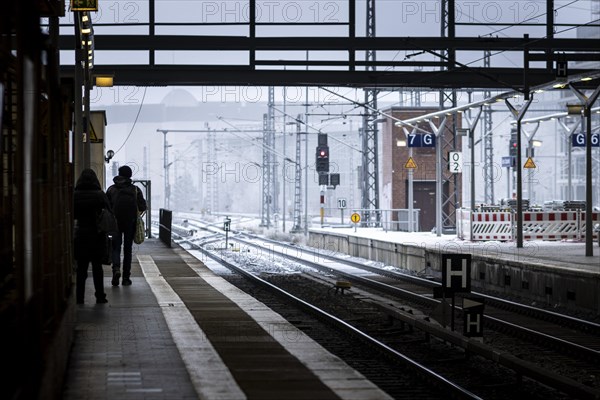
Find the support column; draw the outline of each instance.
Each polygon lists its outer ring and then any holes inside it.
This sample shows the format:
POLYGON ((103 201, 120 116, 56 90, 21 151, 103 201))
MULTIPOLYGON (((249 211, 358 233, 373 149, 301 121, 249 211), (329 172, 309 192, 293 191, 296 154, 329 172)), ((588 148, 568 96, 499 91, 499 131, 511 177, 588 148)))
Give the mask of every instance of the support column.
POLYGON ((517 207, 516 211, 517 229, 517 248, 523 248, 523 219, 522 196, 522 168, 521 161, 522 157, 521 142, 521 122, 534 97, 530 94, 529 99, 521 107, 519 111, 507 100, 504 101, 516 120, 517 130, 517 154, 515 163, 517 175, 516 177, 517 191, 517 207))

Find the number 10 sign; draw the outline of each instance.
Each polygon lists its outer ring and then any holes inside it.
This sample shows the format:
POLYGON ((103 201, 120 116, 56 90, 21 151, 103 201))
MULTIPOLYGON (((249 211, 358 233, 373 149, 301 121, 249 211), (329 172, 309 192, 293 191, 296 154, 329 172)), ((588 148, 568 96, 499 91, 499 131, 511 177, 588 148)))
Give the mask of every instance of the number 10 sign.
POLYGON ((462 173, 463 162, 462 159, 462 153, 460 152, 449 152, 449 171, 452 173, 462 173))

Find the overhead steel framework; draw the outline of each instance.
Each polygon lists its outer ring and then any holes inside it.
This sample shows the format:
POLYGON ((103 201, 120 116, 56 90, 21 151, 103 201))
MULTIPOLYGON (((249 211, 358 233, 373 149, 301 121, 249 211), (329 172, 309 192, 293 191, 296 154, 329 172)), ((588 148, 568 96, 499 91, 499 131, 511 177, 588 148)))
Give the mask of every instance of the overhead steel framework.
MULTIPOLYGON (((454 33, 436 37, 374 37, 375 0, 367 0, 367 27, 365 36, 356 36, 356 0, 348 0, 347 16, 340 15, 339 22, 264 22, 256 18, 257 1, 248 0, 248 17, 236 22, 164 22, 167 18, 156 19, 156 0, 148 0, 147 21, 126 24, 137 31, 146 30, 143 34, 99 34, 121 24, 95 22, 94 53, 121 51, 140 55, 140 63, 102 65, 95 62, 93 73, 114 75, 114 84, 147 86, 158 85, 274 85, 354 86, 368 88, 389 87, 485 89, 510 89, 523 91, 525 87, 522 66, 495 68, 469 66, 445 55, 463 52, 503 51, 518 52, 528 48, 531 61, 546 62, 544 66, 529 69, 527 79, 529 85, 539 85, 552 80, 555 74, 552 68, 555 54, 563 52, 569 55, 569 61, 600 61, 600 45, 596 39, 575 38, 567 39, 554 37, 555 23, 553 16, 554 4, 552 0, 547 1, 547 19, 544 24, 527 23, 527 26, 546 26, 546 37, 525 38, 503 37, 455 37, 454 33), (334 36, 261 36, 262 28, 289 27, 293 26, 346 28, 345 33, 334 36), (242 33, 237 36, 192 34, 188 35, 168 35, 159 33, 182 29, 204 29, 215 26, 237 28, 242 33), (175 65, 159 62, 164 52, 189 52, 204 60, 203 65, 175 65), (201 51, 235 52, 245 58, 245 62, 207 64, 201 51), (434 57, 407 60, 379 59, 375 57, 377 51, 412 52, 423 52, 434 57), (287 51, 304 52, 317 51, 332 55, 330 59, 284 59, 280 55, 287 51), (357 56, 366 52, 374 56, 363 59, 357 56), (336 56, 342 52, 346 57, 336 56)), ((457 25, 479 25, 476 23, 454 23, 454 0, 443 0, 443 16, 448 32, 454 32, 457 25)), ((59 39, 59 46, 63 51, 80 48, 74 34, 62 34, 59 39)), ((74 66, 62 65, 64 75, 74 74, 74 66)), ((583 73, 587 70, 579 70, 572 73, 583 73)), ((71 28, 60 32, 74 32, 71 28)), ((588 27, 600 26, 589 23, 588 27)))
MULTIPOLYGON (((224 65, 94 65, 94 74, 114 74, 114 85, 160 86, 169 85, 297 85, 405 88, 513 89, 522 92, 524 88, 523 67, 465 67, 450 65, 445 59, 433 62, 419 61, 374 61, 373 66, 405 66, 411 70, 388 70, 362 71, 353 69, 358 65, 367 65, 357 61, 353 64, 349 61, 269 61, 273 66, 280 68, 284 65, 306 65, 323 68, 344 66, 349 70, 324 70, 258 69, 254 66, 224 65), (449 66, 448 70, 442 73, 438 70, 424 70, 433 66, 449 66)), ((301 49, 356 52, 360 49, 411 51, 422 49, 441 52, 450 49, 457 51, 518 51, 529 47, 531 60, 545 61, 554 57, 543 54, 550 47, 555 53, 570 52, 569 61, 600 61, 600 45, 597 39, 481 38, 353 38, 312 37, 308 38, 261 38, 199 37, 176 36, 156 37, 152 43, 146 36, 97 35, 95 44, 97 52, 105 50, 122 50, 154 52, 160 50, 215 50, 214 43, 220 43, 219 50, 240 50, 247 51, 251 47, 280 51, 301 49)), ((528 83, 533 87, 556 79, 555 70, 537 67, 528 69, 528 83)), ((61 48, 67 48, 74 43, 74 37, 61 36, 61 48)), ((64 75, 73 75, 74 67, 64 65, 61 69, 64 75)), ((585 74, 593 69, 569 69, 572 74, 585 74)), ((589 83, 582 82, 580 87, 593 88, 589 83)))
MULTIPOLYGON (((483 118, 482 131, 484 151, 483 165, 484 173, 484 199, 487 204, 495 204, 494 184, 495 180, 494 152, 493 137, 492 130, 493 126, 491 106, 486 104, 483 108, 483 118)), ((484 53, 484 67, 489 68, 490 64, 491 52, 487 49, 484 53)), ((484 98, 491 98, 491 91, 487 90, 483 94, 484 98)))
POLYGON ((275 167, 275 153, 274 155, 275 143, 274 104, 274 87, 269 85, 268 92, 268 112, 264 114, 263 123, 263 129, 262 186, 262 197, 261 220, 261 226, 269 228, 272 223, 271 219, 275 213, 275 209, 277 204, 276 195, 276 175, 277 171, 275 167))
POLYGON ((301 137, 302 133, 301 129, 302 119, 302 115, 298 114, 296 121, 296 133, 295 154, 294 165, 295 163, 294 174, 294 201, 293 222, 293 226, 289 233, 298 233, 303 232, 301 209, 302 205, 301 194, 302 190, 301 165, 301 137))
MULTIPOLYGON (((443 210, 437 214, 436 223, 436 231, 439 236, 444 230, 451 231, 455 230, 456 209, 460 207, 461 188, 457 175, 438 167, 438 179, 442 181, 436 188, 436 208, 443 210)), ((450 127, 442 122, 438 128, 441 128, 438 135, 438 145, 435 150, 439 152, 437 159, 442 161, 442 165, 448 165, 448 152, 444 149, 459 150, 459 144, 457 138, 457 118, 453 117, 450 127)), ((451 0, 442 0, 442 12, 440 37, 455 38, 455 2, 451 0)), ((457 104, 456 89, 440 89, 439 96, 439 103, 440 109, 454 108, 457 104)), ((442 57, 448 60, 448 65, 442 66, 441 71, 451 69, 455 64, 456 52, 453 48, 442 52, 442 57)))
MULTIPOLYGON (((148 0, 148 21, 134 24, 143 34, 126 35, 94 34, 94 52, 126 52, 140 55, 142 61, 138 64, 108 65, 95 64, 93 73, 114 75, 114 85, 256 85, 349 86, 365 88, 368 111, 376 110, 376 89, 414 88, 440 90, 440 107, 451 107, 457 103, 454 89, 518 91, 529 97, 531 89, 555 80, 557 76, 554 66, 559 61, 569 61, 569 76, 592 74, 600 69, 600 42, 595 38, 556 38, 556 27, 574 26, 555 22, 554 0, 546 0, 546 20, 542 23, 528 22, 522 26, 536 26, 545 29, 543 37, 516 37, 456 36, 456 26, 484 24, 455 22, 455 0, 442 0, 442 37, 375 37, 375 0, 367 0, 367 18, 364 36, 356 36, 356 0, 348 0, 347 16, 334 23, 261 22, 256 15, 257 0, 249 0, 248 18, 236 23, 212 22, 157 22, 155 0, 148 0), (262 27, 295 26, 340 26, 346 29, 336 36, 261 36, 262 27), (235 25, 247 30, 237 36, 200 35, 164 35, 159 32, 172 32, 174 28, 204 28, 235 25), (522 54, 522 62, 510 67, 492 67, 488 59, 483 59, 483 66, 469 58, 471 54, 484 52, 489 57, 498 53, 522 54), (234 52, 245 61, 208 63, 201 55, 208 51, 234 52), (201 58, 205 63, 178 65, 159 61, 172 52, 179 52, 201 58), (377 55, 401 51, 423 53, 428 56, 401 60, 377 55), (305 51, 307 57, 303 61, 286 55, 305 51), (311 51, 332 56, 310 58, 311 51), (573 62, 589 62, 578 68, 573 62)), ((375 118, 367 116, 363 127, 364 171, 376 171, 377 151, 375 118)), ((437 226, 451 226, 453 211, 458 201, 453 189, 447 187, 448 195, 438 205, 446 213, 437 226)), ((491 170, 486 172, 486 199, 493 199, 492 144, 486 135, 485 160, 491 170)), ((377 184, 374 175, 365 175, 368 208, 375 207, 377 184)), ((440 147, 456 146, 456 127, 454 123, 440 138, 440 147)), ((59 45, 64 51, 80 47, 75 35, 60 35, 59 45)), ((595 89, 597 85, 594 81, 572 82, 576 90, 595 89)), ((74 76, 74 66, 62 66, 63 76, 74 76)), ((113 24, 98 22, 95 27, 106 32, 113 24)), ((442 177, 449 184, 457 181, 455 177, 442 177)), ((594 20, 585 27, 600 27, 594 20)), ((489 132, 487 121, 484 125, 485 133, 489 132)), ((74 32, 71 28, 60 32, 74 32)))
POLYGON ((206 196, 205 204, 209 211, 209 213, 216 213, 219 196, 218 189, 218 178, 221 166, 217 163, 216 148, 216 136, 214 131, 210 130, 207 125, 209 130, 207 138, 207 158, 211 163, 203 163, 203 172, 207 179, 206 196), (207 169, 210 165, 214 170, 208 171, 207 169))
MULTIPOLYGON (((364 90, 365 103, 362 127, 360 131, 362 138, 362 160, 361 201, 362 214, 361 224, 364 226, 379 226, 381 218, 379 210, 379 189, 377 123, 378 114, 377 109, 377 98, 378 90, 374 88, 368 88, 364 90)), ((375 0, 366 0, 366 37, 372 38, 376 36, 376 15, 375 0)), ((367 50, 365 56, 367 64, 365 69, 372 72, 376 70, 376 51, 372 50, 367 50)))

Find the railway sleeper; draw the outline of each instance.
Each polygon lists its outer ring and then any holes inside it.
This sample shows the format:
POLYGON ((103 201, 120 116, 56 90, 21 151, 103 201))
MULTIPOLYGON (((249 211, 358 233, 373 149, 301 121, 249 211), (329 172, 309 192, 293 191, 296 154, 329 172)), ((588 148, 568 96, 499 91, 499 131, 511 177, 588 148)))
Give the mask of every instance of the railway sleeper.
POLYGON ((575 397, 585 399, 600 400, 600 392, 572 379, 565 377, 532 363, 517 357, 507 352, 502 352, 478 341, 465 337, 458 333, 451 331, 421 317, 417 317, 390 305, 373 300, 365 300, 371 303, 389 316, 405 323, 430 335, 463 349, 467 353, 480 356, 512 370, 519 381, 526 377, 575 397))

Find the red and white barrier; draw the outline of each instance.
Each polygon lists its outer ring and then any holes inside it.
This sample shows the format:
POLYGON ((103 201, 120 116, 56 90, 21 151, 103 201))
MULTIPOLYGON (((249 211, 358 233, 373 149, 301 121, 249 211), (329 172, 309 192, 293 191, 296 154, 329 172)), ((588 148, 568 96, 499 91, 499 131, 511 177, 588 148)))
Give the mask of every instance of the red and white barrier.
POLYGON ((475 241, 482 240, 487 240, 508 241, 512 240, 512 214, 509 212, 474 212, 471 216, 472 223, 471 228, 471 240, 475 241))
POLYGON ((552 240, 579 239, 580 235, 578 213, 574 211, 555 211, 551 212, 523 212, 523 240, 552 240))
MULTIPOLYGON (((585 212, 581 212, 580 217, 580 223, 581 239, 585 241, 586 225, 586 214, 585 212)), ((594 231, 593 229, 595 225, 596 224, 600 222, 600 213, 598 212, 593 212, 592 215, 592 224, 593 238, 594 240, 598 239, 598 235, 599 233, 594 231)))
MULTIPOLYGON (((523 212, 523 240, 547 240, 551 241, 564 240, 585 240, 585 212, 573 211, 554 211, 550 212, 523 212)), ((457 213, 457 236, 462 240, 483 241, 495 240, 500 241, 511 241, 516 239, 516 216, 511 212, 472 212, 468 209, 459 209, 457 213)), ((594 225, 600 221, 600 213, 594 212, 592 218, 594 225)), ((598 239, 598 233, 594 231, 594 239, 598 239)))
POLYGON ((471 224, 471 210, 462 208, 456 211, 456 217, 457 237, 463 240, 470 240, 471 224))

